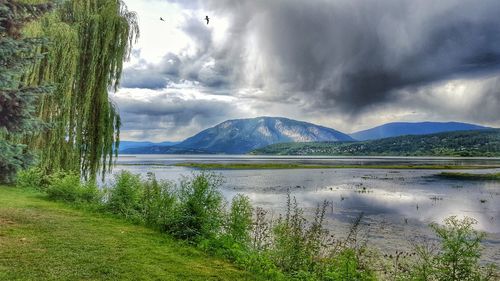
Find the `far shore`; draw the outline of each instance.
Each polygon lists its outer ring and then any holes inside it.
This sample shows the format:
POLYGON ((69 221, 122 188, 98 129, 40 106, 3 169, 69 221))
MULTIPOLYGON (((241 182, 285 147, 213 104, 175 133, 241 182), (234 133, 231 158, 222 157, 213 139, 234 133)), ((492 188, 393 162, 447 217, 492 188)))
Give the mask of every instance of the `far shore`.
POLYGON ((423 170, 463 170, 486 169, 491 169, 500 168, 500 166, 484 165, 408 165, 404 164, 398 165, 375 165, 377 164, 369 165, 365 164, 353 165, 340 165, 302 164, 280 163, 204 163, 191 162, 187 163, 166 164, 162 163, 135 163, 131 164, 123 163, 117 164, 117 166, 170 166, 185 167, 209 170, 228 170, 232 169, 239 170, 253 170, 276 169, 400 169, 423 170))

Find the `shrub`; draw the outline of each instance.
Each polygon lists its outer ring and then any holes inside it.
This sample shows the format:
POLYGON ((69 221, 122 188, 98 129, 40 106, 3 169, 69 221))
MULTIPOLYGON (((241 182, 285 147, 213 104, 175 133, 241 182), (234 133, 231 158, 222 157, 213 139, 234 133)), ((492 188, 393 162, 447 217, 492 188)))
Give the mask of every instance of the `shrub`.
POLYGON ((368 257, 364 247, 358 246, 357 237, 357 230, 362 218, 362 214, 353 222, 347 238, 340 240, 335 239, 324 226, 325 212, 328 205, 326 201, 318 207, 312 220, 307 219, 302 209, 298 207, 296 199, 291 200, 288 194, 286 213, 275 223, 271 234, 272 242, 268 251, 271 259, 280 270, 285 274, 289 280, 376 280, 374 272, 367 261, 368 257))
MULTIPOLYGON (((484 233, 476 231, 473 227, 476 222, 473 218, 466 217, 461 220, 454 216, 448 218, 444 220, 444 225, 432 224, 429 226, 433 229, 440 240, 438 245, 433 245, 428 242, 413 246, 415 250, 413 260, 405 264, 405 270, 396 276, 398 280, 438 280, 443 281, 472 280, 486 281, 489 280, 499 280, 498 269, 493 265, 480 266, 479 261, 481 254, 481 242, 485 235, 484 233)), ((397 268, 391 272, 398 272, 397 268)))
POLYGON ((176 237, 183 239, 199 242, 204 239, 210 240, 215 238, 220 232, 224 213, 222 209, 223 198, 219 188, 222 183, 222 177, 204 172, 184 179, 180 182, 180 189, 178 194, 179 204, 176 210, 175 218, 170 228, 170 232, 176 237))
POLYGON ((22 170, 17 173, 16 183, 18 187, 25 188, 30 188, 40 190, 44 190, 48 183, 47 177, 46 177, 41 169, 37 167, 33 167, 29 169, 22 170))
POLYGON ((247 196, 241 194, 237 194, 232 200, 231 207, 228 220, 227 229, 227 233, 231 239, 234 242, 245 247, 248 246, 251 239, 250 235, 252 228, 252 217, 253 209, 250 200, 247 196))
POLYGON ((134 221, 141 221, 141 200, 143 193, 143 189, 140 176, 131 173, 127 171, 122 171, 115 176, 115 183, 113 187, 108 190, 108 195, 106 205, 108 210, 114 213, 125 217, 134 221))
POLYGON ((436 224, 431 224, 431 226, 441 240, 441 251, 437 258, 438 265, 437 276, 438 280, 448 280, 452 281, 459 280, 480 280, 479 266, 478 262, 481 255, 481 241, 485 236, 485 234, 474 230, 473 225, 477 223, 473 218, 466 217, 461 221, 454 216, 446 219, 443 227, 436 224))
POLYGON ((143 190, 140 204, 142 208, 141 212, 145 223, 149 226, 166 232, 173 221, 175 205, 177 201, 174 192, 174 187, 172 183, 165 181, 157 181, 156 177, 152 173, 148 173, 148 179, 143 182, 143 190))
POLYGON ((73 172, 57 172, 49 177, 49 183, 46 189, 49 199, 79 203, 98 203, 101 198, 101 194, 95 184, 91 183, 81 183, 79 175, 73 172))
POLYGON ((267 251, 270 245, 271 241, 271 229, 272 223, 266 217, 268 212, 261 207, 257 207, 255 211, 255 218, 253 223, 252 234, 251 233, 252 241, 252 248, 257 251, 267 251))
POLYGON ((278 266, 285 272, 291 274, 302 274, 305 272, 312 271, 316 265, 316 261, 322 258, 321 251, 328 237, 328 232, 323 227, 325 210, 327 206, 326 201, 323 206, 317 208, 313 222, 308 222, 303 213, 303 209, 299 208, 295 198, 291 202, 290 194, 288 194, 287 201, 287 209, 284 218, 279 219, 273 230, 273 243, 272 254, 278 266))
POLYGON ((344 250, 337 255, 333 258, 328 259, 324 261, 325 265, 325 269, 321 279, 324 280, 367 280, 377 280, 375 276, 374 272, 367 268, 363 268, 360 262, 359 257, 355 250, 349 248, 344 250))

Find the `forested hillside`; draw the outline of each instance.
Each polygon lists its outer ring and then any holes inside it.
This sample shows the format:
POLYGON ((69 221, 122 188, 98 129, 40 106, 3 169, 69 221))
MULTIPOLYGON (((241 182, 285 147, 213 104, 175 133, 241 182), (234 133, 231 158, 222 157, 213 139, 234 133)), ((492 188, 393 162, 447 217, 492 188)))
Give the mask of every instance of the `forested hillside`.
POLYGON ((294 155, 328 155, 351 156, 485 156, 489 157, 500 156, 500 130, 495 130, 467 131, 455 132, 451 132, 427 135, 410 135, 363 142, 325 142, 303 143, 284 143, 271 145, 260 149, 254 150, 251 154, 294 155))

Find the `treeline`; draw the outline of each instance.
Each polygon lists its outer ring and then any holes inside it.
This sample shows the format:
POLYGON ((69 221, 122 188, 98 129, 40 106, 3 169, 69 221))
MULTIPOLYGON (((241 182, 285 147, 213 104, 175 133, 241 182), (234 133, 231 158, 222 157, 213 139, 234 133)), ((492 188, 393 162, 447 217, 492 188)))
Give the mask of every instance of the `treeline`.
POLYGON ((291 155, 326 155, 349 156, 454 156, 471 157, 475 156, 492 157, 496 157, 500 156, 500 130, 496 129, 488 130, 450 132, 427 135, 411 135, 359 142, 324 142, 302 143, 284 143, 276 144, 264 147, 250 153, 254 154, 291 155))
POLYGON ((230 203, 226 202, 220 191, 223 179, 215 174, 201 173, 183 178, 179 184, 157 180, 153 174, 148 174, 147 180, 125 171, 117 174, 113 183, 101 190, 92 182, 81 182, 78 174, 61 172, 46 176, 37 168, 21 172, 17 182, 20 187, 38 189, 47 194, 48 198, 91 209, 97 212, 109 213, 158 230, 178 239, 197 246, 207 252, 230 260, 244 269, 257 273, 269 280, 444 280, 448 281, 469 280, 499 280, 498 269, 493 265, 480 265, 481 241, 486 234, 473 230, 475 220, 468 218, 461 220, 454 217, 448 218, 443 226, 434 224, 430 226, 435 232, 440 241, 437 245, 425 243, 415 245, 408 251, 399 251, 383 255, 358 238, 357 234, 361 225, 362 215, 353 221, 344 238, 333 235, 325 226, 325 212, 329 203, 325 202, 317 208, 313 217, 306 216, 296 200, 289 195, 286 199, 286 211, 274 220, 265 209, 253 207, 248 197, 237 194, 230 203))

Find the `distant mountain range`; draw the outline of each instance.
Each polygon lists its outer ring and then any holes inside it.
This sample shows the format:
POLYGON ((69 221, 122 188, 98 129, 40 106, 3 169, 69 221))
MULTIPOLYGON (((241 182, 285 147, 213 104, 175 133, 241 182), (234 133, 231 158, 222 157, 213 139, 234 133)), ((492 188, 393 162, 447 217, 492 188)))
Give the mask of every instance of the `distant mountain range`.
POLYGON ((127 141, 121 141, 119 147, 119 152, 121 153, 129 149, 144 148, 156 146, 170 146, 178 144, 180 142, 170 142, 168 141, 156 143, 152 142, 147 142, 127 141))
POLYGON ((365 141, 351 142, 320 142, 298 143, 285 143, 275 144, 255 150, 250 154, 263 155, 313 155, 336 156, 433 156, 494 157, 500 156, 500 129, 490 129, 486 130, 480 130, 449 132, 444 132, 435 134, 419 135, 409 135, 365 141))
POLYGON ((479 130, 491 129, 487 127, 472 124, 453 122, 443 123, 439 122, 397 123, 390 123, 348 135, 333 129, 305 122, 279 117, 258 117, 256 118, 229 120, 207 129, 179 143, 173 142, 154 143, 150 142, 131 142, 125 141, 120 143, 120 153, 125 154, 199 154, 203 153, 210 154, 214 153, 237 154, 243 154, 270 145, 282 143, 345 142, 351 142, 380 139, 408 135, 424 135, 443 132, 479 130))
POLYGON ((409 122, 396 122, 392 123, 389 123, 366 130, 361 131, 350 134, 350 136, 359 141, 379 139, 407 135, 421 135, 438 133, 442 132, 459 131, 490 129, 492 128, 472 124, 455 122, 417 122, 413 123, 409 122))

